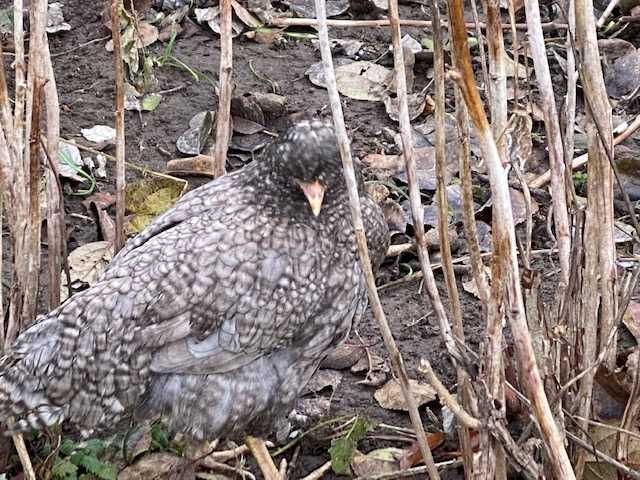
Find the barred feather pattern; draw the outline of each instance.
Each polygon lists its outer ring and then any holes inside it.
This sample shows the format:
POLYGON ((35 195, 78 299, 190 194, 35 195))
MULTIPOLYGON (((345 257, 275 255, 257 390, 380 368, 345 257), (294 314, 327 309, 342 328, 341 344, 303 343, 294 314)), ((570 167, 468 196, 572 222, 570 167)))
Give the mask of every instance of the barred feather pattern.
MULTIPOLYGON (((366 306, 366 290, 356 250, 347 197, 332 129, 317 122, 304 122, 283 135, 257 162, 190 192, 138 236, 130 240, 92 287, 75 295, 23 332, 0 360, 0 422, 16 418, 15 430, 41 429, 66 420, 86 434, 105 430, 130 417, 164 419, 172 430, 201 439, 237 434, 265 435, 292 409, 294 402, 326 354, 344 340, 366 306), (292 178, 320 178, 327 188, 321 214, 315 217, 292 178)), ((383 260, 388 243, 386 224, 378 206, 363 194, 362 199, 366 229, 375 267, 383 260)))

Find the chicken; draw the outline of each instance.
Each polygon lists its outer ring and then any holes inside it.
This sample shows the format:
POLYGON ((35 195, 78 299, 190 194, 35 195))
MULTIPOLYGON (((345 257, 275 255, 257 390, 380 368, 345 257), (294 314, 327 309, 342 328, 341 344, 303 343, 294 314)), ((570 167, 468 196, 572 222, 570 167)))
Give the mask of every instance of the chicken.
MULTIPOLYGON (((22 333, 0 360, 0 423, 15 418, 14 431, 40 429, 66 421, 87 434, 110 428, 121 420, 163 418, 170 430, 186 434, 197 440, 239 435, 266 435, 292 410, 295 400, 329 351, 343 341, 367 306, 366 287, 358 258, 345 184, 334 129, 318 121, 306 121, 292 127, 268 148, 262 158, 246 167, 191 191, 139 235, 128 242, 93 286, 75 295, 22 333)), ((388 244, 388 229, 379 208, 365 193, 359 177, 365 226, 375 268, 383 260, 388 244)))

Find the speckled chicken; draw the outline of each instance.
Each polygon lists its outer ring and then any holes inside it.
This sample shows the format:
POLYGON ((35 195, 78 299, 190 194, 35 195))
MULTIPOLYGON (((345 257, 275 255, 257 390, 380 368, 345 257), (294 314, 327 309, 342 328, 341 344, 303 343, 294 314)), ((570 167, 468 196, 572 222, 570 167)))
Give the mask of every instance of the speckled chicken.
MULTIPOLYGON (((333 129, 315 120, 301 123, 288 130, 253 164, 192 191, 125 246, 94 285, 73 297, 21 334, 13 346, 0 360, 0 423, 12 416, 17 420, 16 429, 41 428, 67 420, 86 433, 110 427, 131 415, 141 419, 163 417, 171 429, 201 440, 237 434, 261 435, 272 431, 276 422, 290 412, 296 399, 327 353, 343 341, 367 305, 364 280, 357 254, 340 159, 333 129)), ((383 260, 388 243, 387 227, 379 207, 361 191, 365 227, 375 267, 383 260)))

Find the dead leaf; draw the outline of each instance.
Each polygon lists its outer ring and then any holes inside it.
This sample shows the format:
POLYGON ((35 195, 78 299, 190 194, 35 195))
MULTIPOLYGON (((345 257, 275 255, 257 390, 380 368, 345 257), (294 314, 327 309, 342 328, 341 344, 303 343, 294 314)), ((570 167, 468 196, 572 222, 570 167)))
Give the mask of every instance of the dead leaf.
POLYGON ((619 98, 634 92, 640 83, 640 52, 636 49, 624 55, 605 67, 605 74, 604 76, 606 88, 608 95, 614 98, 619 98))
MULTIPOLYGON (((618 441, 618 432, 614 429, 603 426, 591 426, 589 429, 589 436, 590 440, 596 449, 605 454, 616 459, 617 456, 616 448, 618 441)), ((593 456, 589 454, 585 465, 584 480, 614 479, 619 477, 615 467, 605 462, 600 461, 593 456)), ((640 469, 640 440, 634 436, 630 436, 628 446, 627 455, 624 462, 629 468, 636 470, 640 469)), ((619 427, 620 419, 614 419, 616 420, 604 422, 615 427, 619 427)))
POLYGON ((261 22, 252 14, 238 2, 235 0, 231 0, 231 4, 234 12, 237 17, 247 26, 254 29, 262 26, 262 22, 261 22))
MULTIPOLYGON (((113 247, 111 243, 107 241, 99 241, 85 244, 75 249, 69 254, 68 260, 71 284, 72 288, 78 288, 83 285, 91 286, 106 267, 113 257, 113 247)), ((63 271, 61 275, 61 301, 68 299, 68 287, 66 275, 63 271)))
MULTIPOLYGON (((423 463, 423 458, 418 441, 414 440, 410 446, 403 453, 403 454, 399 460, 399 469, 404 470, 423 463)), ((445 437, 444 432, 434 432, 426 434, 427 444, 432 451, 440 446, 444 443, 445 437)))
POLYGON ((98 192, 82 202, 89 213, 94 212, 98 217, 99 225, 103 240, 107 241, 112 243, 115 239, 115 223, 108 213, 107 208, 115 203, 115 197, 109 193, 98 192))
POLYGON ((254 95, 248 94, 233 97, 231 101, 231 110, 232 118, 239 117, 253 122, 260 125, 265 125, 266 122, 264 113, 259 103, 254 95))
POLYGON ((233 132, 245 135, 250 135, 265 131, 264 126, 251 120, 246 119, 242 117, 237 116, 233 116, 233 132))
POLYGON ((61 31, 67 31, 71 30, 71 26, 65 22, 62 10, 63 5, 58 2, 48 3, 47 18, 46 17, 47 22, 46 31, 50 34, 55 33, 61 31))
POLYGON ((229 145, 230 148, 244 152, 255 153, 267 146, 273 141, 273 136, 260 132, 252 135, 234 135, 229 145))
MULTIPOLYGON (((305 72, 305 74, 309 79, 311 83, 317 86, 322 88, 326 88, 326 83, 324 73, 324 69, 323 62, 319 61, 310 65, 305 72)), ((353 62, 349 59, 344 57, 338 57, 334 59, 334 68, 350 64, 353 62)))
MULTIPOLYGON (((470 276, 462 280, 463 289, 477 298, 480 298, 478 288, 474 277, 470 276)), ((491 268, 488 266, 484 266, 484 270, 486 278, 490 281, 491 279, 491 268)))
POLYGON ((350 465, 355 476, 360 477, 367 477, 382 474, 391 474, 396 471, 400 470, 400 459, 404 452, 402 449, 390 447, 373 450, 366 454, 356 451, 350 465))
POLYGON ((213 169, 214 161, 213 157, 206 155, 198 155, 193 157, 172 159, 167 162, 166 172, 173 174, 192 174, 213 176, 213 169))
MULTIPOLYGON (((391 379, 381 388, 374 393, 374 397, 383 409, 396 410, 408 411, 402 391, 399 382, 395 379, 391 379)), ((433 401, 437 398, 436 392, 430 385, 410 379, 410 390, 414 397, 417 407, 433 401)))
POLYGON ((402 158, 398 155, 376 154, 369 154, 362 158, 362 163, 369 167, 377 169, 386 170, 392 170, 396 171, 402 169, 404 164, 402 158))
POLYGON ((115 145, 116 132, 114 128, 106 125, 96 125, 87 129, 81 129, 81 133, 84 138, 90 142, 94 143, 96 149, 102 149, 109 145, 115 145))
POLYGON ((335 370, 323 369, 319 369, 312 377, 305 387, 305 394, 312 393, 317 393, 327 388, 331 388, 334 392, 342 380, 342 374, 335 370))
MULTIPOLYGON (((433 99, 429 96, 422 92, 407 94, 407 99, 408 103, 410 120, 413 121, 424 113, 430 113, 434 110, 435 106, 433 99)), ((387 113, 392 120, 399 122, 399 102, 396 95, 386 95, 383 100, 385 107, 387 113)))
POLYGON ((396 232, 404 233, 406 229, 407 225, 405 214, 401 205, 396 201, 392 199, 387 199, 382 206, 383 214, 391 233, 396 232))
POLYGON ((151 427, 148 423, 144 423, 139 427, 130 432, 125 438, 125 445, 123 446, 123 450, 126 454, 126 459, 127 463, 131 463, 135 458, 151 449, 152 443, 151 427))
POLYGON ((253 92, 251 96, 259 106, 265 117, 270 118, 277 118, 285 114, 286 109, 287 97, 278 94, 272 93, 253 92))
POLYGON ((330 352, 320 364, 320 368, 338 370, 350 368, 360 360, 365 354, 365 350, 362 346, 344 343, 330 352))
POLYGON ((623 316, 623 322, 626 327, 636 340, 637 343, 640 344, 640 305, 637 301, 631 300, 628 305, 627 309, 623 316))
POLYGON ((366 61, 357 61, 335 68, 336 81, 339 92, 343 95, 356 100, 375 101, 379 101, 383 100, 386 90, 390 83, 392 71, 375 63, 366 61))
POLYGON ((186 183, 166 178, 160 178, 154 177, 127 184, 125 192, 125 206, 127 211, 133 214, 130 218, 126 226, 126 230, 128 234, 141 232, 159 215, 169 209, 183 193, 186 187, 186 183))
POLYGON ((359 53, 362 48, 363 44, 361 41, 353 39, 339 39, 335 38, 330 40, 331 47, 333 52, 338 55, 343 54, 348 57, 354 57, 359 53))
POLYGON ((83 164, 79 148, 75 145, 65 142, 59 142, 58 165, 58 172, 60 176, 69 179, 79 182, 86 182, 88 178, 79 175, 78 171, 82 168, 83 164))
POLYGON ((374 201, 376 204, 380 205, 389 197, 390 193, 389 189, 383 184, 374 181, 370 181, 365 183, 365 189, 367 193, 374 201))
MULTIPOLYGON (((197 23, 202 23, 206 22, 211 29, 213 31, 220 36, 220 27, 219 23, 220 9, 217 5, 216 7, 200 8, 195 8, 194 11, 197 23)), ((234 18, 232 21, 232 37, 236 37, 241 34, 244 29, 243 25, 234 18)))
MULTIPOLYGON (((296 14, 296 16, 303 18, 315 18, 315 6, 313 0, 285 0, 281 2, 288 6, 290 10, 296 14)), ((340 15, 346 12, 349 8, 349 0, 326 0, 326 15, 328 18, 340 15)))
MULTIPOLYGON (((524 194, 521 191, 514 188, 509 189, 510 194, 513 216, 514 225, 518 225, 526 220, 526 207, 524 194)), ((535 215, 539 211, 539 206, 535 199, 531 198, 531 203, 530 207, 531 211, 531 215, 535 215)))
POLYGON ((184 132, 178 139, 176 143, 177 149, 182 153, 189 155, 195 155, 200 154, 206 143, 209 138, 212 129, 215 116, 215 112, 209 111, 205 111, 197 114, 189 120, 189 129, 184 132))
POLYGON ((147 480, 153 478, 161 478, 169 480, 195 480, 194 464, 191 460, 168 453, 160 452, 143 456, 140 460, 122 470, 118 475, 118 480, 147 480))
MULTIPOLYGON (((136 26, 131 25, 125 29, 122 34, 122 40, 124 59, 130 67, 137 66, 138 55, 137 50, 144 48, 153 44, 159 39, 159 33, 158 28, 144 21, 139 21, 136 26)), ((113 52, 113 40, 109 40, 105 45, 105 49, 109 52, 113 52)))

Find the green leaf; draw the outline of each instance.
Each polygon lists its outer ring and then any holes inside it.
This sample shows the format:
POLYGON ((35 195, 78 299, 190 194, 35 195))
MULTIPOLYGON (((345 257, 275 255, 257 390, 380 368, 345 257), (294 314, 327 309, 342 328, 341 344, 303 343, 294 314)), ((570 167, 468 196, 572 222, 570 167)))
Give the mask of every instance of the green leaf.
POLYGON ((72 440, 68 439, 64 439, 61 444, 59 451, 62 455, 67 456, 71 455, 72 452, 76 449, 76 445, 72 440))
POLYGON ((331 465, 334 472, 339 475, 345 475, 349 474, 349 465, 355 453, 356 442, 347 438, 339 438, 341 439, 334 440, 329 450, 331 461, 331 465))
POLYGON ((358 416, 355 420, 348 433, 343 437, 333 441, 329 451, 333 471, 339 475, 344 475, 349 474, 349 466, 354 456, 358 442, 364 438, 368 432, 375 428, 375 424, 364 417, 358 416))
POLYGON ((80 466, 97 477, 101 480, 117 480, 117 470, 115 466, 101 461, 93 455, 89 455, 84 452, 76 452, 71 455, 70 459, 75 465, 80 466))
POLYGON ((151 435, 153 444, 156 448, 161 450, 165 450, 169 449, 170 445, 169 437, 167 433, 160 424, 153 424, 151 431, 151 435))
POLYGON ((103 453, 106 448, 106 443, 99 439, 90 439, 82 445, 82 450, 86 451, 90 455, 97 457, 103 453))
POLYGON ((142 110, 147 111, 154 111, 158 106, 162 99, 162 95, 155 93, 144 96, 141 102, 141 106, 142 110))
POLYGON ((77 480, 78 467, 74 464, 68 459, 63 459, 57 458, 53 466, 51 473, 53 480, 77 480))

